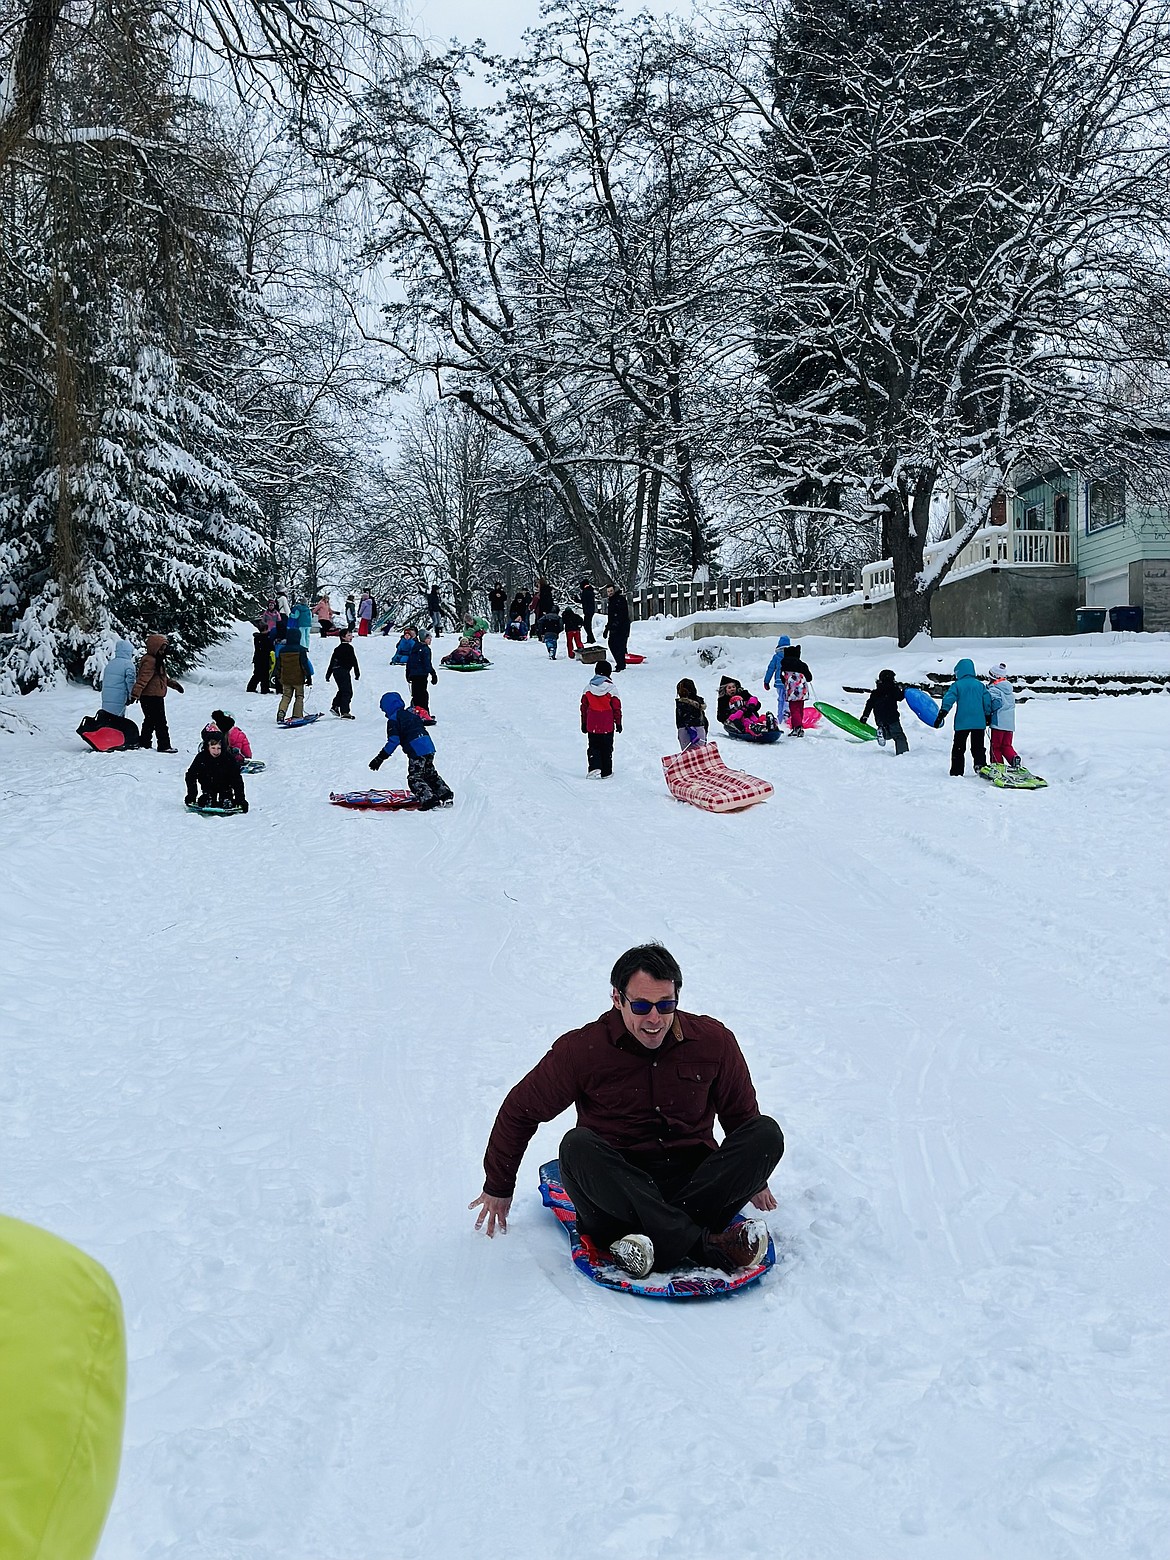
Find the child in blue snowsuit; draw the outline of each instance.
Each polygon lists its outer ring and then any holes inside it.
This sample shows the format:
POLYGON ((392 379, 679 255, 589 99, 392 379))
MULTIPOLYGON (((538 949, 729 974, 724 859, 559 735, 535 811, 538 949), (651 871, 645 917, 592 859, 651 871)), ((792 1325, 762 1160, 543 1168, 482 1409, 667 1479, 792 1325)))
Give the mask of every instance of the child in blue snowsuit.
POLYGON ((935 723, 936 729, 942 726, 950 709, 955 707, 955 717, 950 772, 951 776, 963 776, 965 767, 965 748, 969 738, 974 768, 978 770, 986 766, 986 755, 984 731, 993 714, 993 703, 988 690, 976 675, 973 660, 964 657, 954 666, 955 681, 943 697, 939 715, 935 723))
POLYGON ((417 642, 416 631, 408 626, 404 631, 397 644, 391 664, 406 664, 417 642))
POLYGON ((420 811, 448 805, 454 800, 452 792, 435 768, 434 761, 435 747, 420 718, 413 708, 406 707, 401 695, 390 691, 381 698, 380 706, 387 719, 387 740, 382 750, 368 764, 375 773, 400 744, 408 761, 408 787, 418 802, 420 811))
POLYGON ((781 675, 781 666, 784 652, 791 644, 790 636, 782 635, 777 641, 776 650, 768 665, 763 682, 764 691, 768 691, 774 681, 777 694, 777 716, 778 724, 783 725, 787 703, 787 696, 784 681, 781 675))

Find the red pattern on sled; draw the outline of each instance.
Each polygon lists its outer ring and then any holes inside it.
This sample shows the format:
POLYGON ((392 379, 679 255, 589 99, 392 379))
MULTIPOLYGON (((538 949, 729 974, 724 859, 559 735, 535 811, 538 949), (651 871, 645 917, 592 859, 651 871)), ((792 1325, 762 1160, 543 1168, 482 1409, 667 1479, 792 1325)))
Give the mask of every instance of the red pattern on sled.
POLYGON ((765 801, 773 794, 774 788, 770 782, 738 770, 729 769, 722 759, 716 742, 710 741, 677 754, 667 755, 662 760, 667 786, 674 798, 713 812, 737 811, 765 801))

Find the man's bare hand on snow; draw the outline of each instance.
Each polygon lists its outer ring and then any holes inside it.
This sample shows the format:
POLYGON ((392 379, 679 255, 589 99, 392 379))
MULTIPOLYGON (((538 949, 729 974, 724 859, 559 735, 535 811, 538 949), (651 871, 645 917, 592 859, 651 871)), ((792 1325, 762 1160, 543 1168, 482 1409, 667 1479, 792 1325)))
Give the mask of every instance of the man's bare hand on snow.
POLYGON ((511 1206, 512 1198, 496 1197, 483 1192, 468 1205, 469 1209, 481 1208, 474 1227, 478 1230, 483 1227, 486 1219, 486 1232, 489 1237, 495 1236, 497 1224, 501 1233, 507 1233, 507 1217, 511 1206))

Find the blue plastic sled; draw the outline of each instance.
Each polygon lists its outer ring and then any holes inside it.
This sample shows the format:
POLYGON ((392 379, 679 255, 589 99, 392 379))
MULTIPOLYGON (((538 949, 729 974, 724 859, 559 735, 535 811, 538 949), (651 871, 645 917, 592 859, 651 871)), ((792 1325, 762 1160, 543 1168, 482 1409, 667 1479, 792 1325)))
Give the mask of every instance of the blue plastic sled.
POLYGON ((297 718, 292 718, 277 722, 279 725, 286 728, 302 727, 315 722, 322 717, 320 711, 297 718))
MULTIPOLYGON (((652 1273, 645 1279, 634 1278, 601 1252, 588 1236, 577 1229, 573 1204, 560 1181, 559 1161, 554 1160, 540 1167, 540 1190, 544 1205, 553 1212, 570 1241, 572 1261, 587 1277, 604 1287, 647 1298, 675 1301, 716 1298, 734 1293, 756 1283, 776 1262, 776 1252, 770 1238, 765 1258, 755 1267, 729 1276, 711 1269, 685 1267, 663 1273, 652 1273)), ((732 1223, 743 1221, 740 1214, 732 1223)))
POLYGON ((923 690, 913 687, 907 687, 905 691, 905 701, 908 706, 919 719, 930 726, 934 726, 939 714, 939 705, 923 690))
POLYGON ((779 741, 782 733, 779 726, 754 735, 739 730, 726 723, 721 723, 726 734, 732 739, 758 744, 771 744, 779 741))

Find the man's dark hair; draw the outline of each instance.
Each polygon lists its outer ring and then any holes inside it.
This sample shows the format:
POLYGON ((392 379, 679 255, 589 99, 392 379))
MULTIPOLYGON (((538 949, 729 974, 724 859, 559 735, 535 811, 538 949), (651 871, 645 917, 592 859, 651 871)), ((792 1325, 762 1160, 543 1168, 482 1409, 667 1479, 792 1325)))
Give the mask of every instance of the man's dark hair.
POLYGON ((673 982, 677 996, 682 984, 682 973, 677 961, 662 944, 656 942, 633 947, 619 957, 611 972, 611 985, 625 998, 627 984, 636 972, 642 971, 654 980, 673 982))

